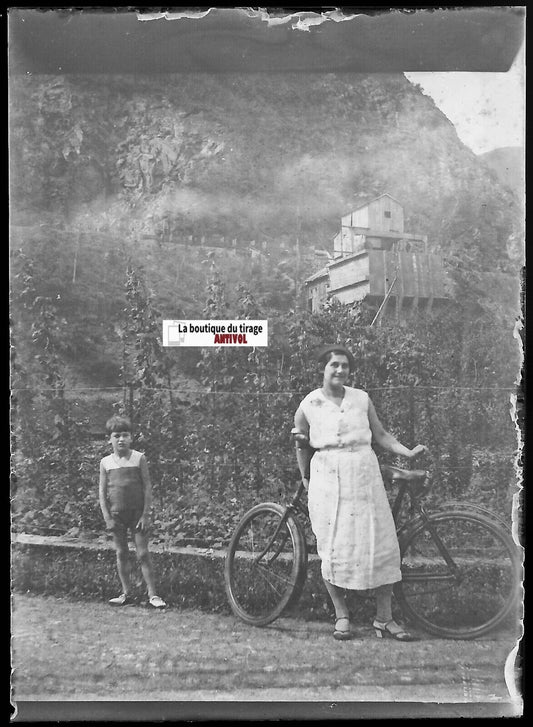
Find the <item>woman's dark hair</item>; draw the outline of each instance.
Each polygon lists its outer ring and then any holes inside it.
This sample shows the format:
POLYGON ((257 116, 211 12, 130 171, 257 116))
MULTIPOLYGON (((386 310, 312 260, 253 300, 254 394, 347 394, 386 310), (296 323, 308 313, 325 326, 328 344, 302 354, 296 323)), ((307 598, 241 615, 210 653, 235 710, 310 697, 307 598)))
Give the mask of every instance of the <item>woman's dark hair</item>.
POLYGON ((325 366, 334 354, 347 356, 350 372, 353 373, 355 366, 355 360, 352 353, 345 347, 340 344, 333 344, 325 347, 320 350, 316 359, 323 368, 325 366))
POLYGON ((120 415, 113 415, 106 423, 106 430, 108 434, 120 432, 131 432, 132 430, 131 420, 128 417, 120 415))

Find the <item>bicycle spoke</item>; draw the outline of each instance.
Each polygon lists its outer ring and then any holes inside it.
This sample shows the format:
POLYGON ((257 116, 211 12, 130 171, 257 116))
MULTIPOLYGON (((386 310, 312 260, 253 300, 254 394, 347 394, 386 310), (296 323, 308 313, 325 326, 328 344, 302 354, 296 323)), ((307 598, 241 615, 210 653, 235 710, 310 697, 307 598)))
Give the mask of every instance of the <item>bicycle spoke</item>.
MULTIPOLYGON (((266 582, 274 588, 276 588, 270 579, 266 575, 276 578, 284 585, 293 585, 293 581, 289 578, 283 578, 280 574, 270 570, 264 567, 261 567, 256 570, 264 580, 266 582)), ((281 595, 282 591, 277 591, 278 594, 281 595)))

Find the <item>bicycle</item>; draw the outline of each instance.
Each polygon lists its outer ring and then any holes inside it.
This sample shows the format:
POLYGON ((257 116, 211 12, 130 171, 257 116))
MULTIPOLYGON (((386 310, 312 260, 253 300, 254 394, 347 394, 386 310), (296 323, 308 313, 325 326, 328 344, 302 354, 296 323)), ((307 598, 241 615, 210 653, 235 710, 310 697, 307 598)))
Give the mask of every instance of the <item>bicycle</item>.
MULTIPOLYGON (((471 639, 484 635, 504 622, 516 605, 521 579, 521 558, 507 523, 489 510, 476 504, 456 501, 447 502, 428 513, 422 503, 433 483, 426 470, 406 470, 384 464, 381 469, 385 479, 400 486, 391 508, 400 545, 402 578, 394 587, 394 594, 405 619, 435 635, 455 639, 471 639), (403 524, 399 519, 407 494, 410 502, 410 516, 403 524)), ((227 597, 233 613, 249 625, 262 626, 272 623, 297 602, 306 580, 308 561, 308 550, 301 518, 308 519, 307 507, 301 500, 305 488, 302 481, 291 501, 285 505, 265 501, 250 509, 239 522, 230 541, 225 561, 225 584, 227 597)))

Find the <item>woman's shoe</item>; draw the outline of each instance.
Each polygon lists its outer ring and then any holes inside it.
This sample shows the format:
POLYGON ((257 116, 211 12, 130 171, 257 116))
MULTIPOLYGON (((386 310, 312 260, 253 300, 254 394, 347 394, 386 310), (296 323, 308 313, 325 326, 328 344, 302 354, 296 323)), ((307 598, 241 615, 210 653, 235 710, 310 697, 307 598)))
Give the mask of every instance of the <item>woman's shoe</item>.
POLYGON ((336 640, 348 640, 352 638, 352 633, 349 618, 347 617, 341 617, 336 619, 335 626, 334 634, 333 635, 336 640), (346 622, 347 628, 342 629, 338 628, 339 622, 346 622))
POLYGON ((418 641, 418 638, 406 631, 392 620, 385 622, 380 622, 374 619, 373 626, 377 638, 392 638, 399 641, 408 642, 418 641), (390 628, 391 623, 397 625, 399 629, 398 631, 392 631, 390 628))

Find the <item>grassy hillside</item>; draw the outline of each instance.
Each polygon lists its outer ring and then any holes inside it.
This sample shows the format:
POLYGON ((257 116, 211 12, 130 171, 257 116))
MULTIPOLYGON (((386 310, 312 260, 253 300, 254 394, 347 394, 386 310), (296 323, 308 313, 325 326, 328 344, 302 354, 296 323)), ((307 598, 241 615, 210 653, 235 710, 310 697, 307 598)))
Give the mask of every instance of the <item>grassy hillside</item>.
MULTIPOLYGON (((354 200, 370 199, 386 190, 404 204, 407 231, 428 235, 431 248, 440 249, 452 270, 513 271, 519 230, 518 201, 458 138, 452 125, 427 96, 400 75, 315 74, 243 75, 176 74, 149 76, 28 76, 11 80, 11 185, 12 251, 22 249, 34 260, 36 293, 51 297, 72 331, 72 343, 64 352, 74 380, 106 382, 117 381, 121 345, 117 330, 123 305, 124 272, 128 263, 145 268, 147 281, 163 317, 201 317, 205 301, 207 276, 214 260, 221 269, 230 299, 240 281, 253 289, 264 309, 289 310, 301 280, 314 269, 313 248, 330 248, 342 215, 354 207, 354 200), (266 254, 258 257, 246 252, 252 240, 266 254), (298 239, 302 257, 296 266, 294 244, 298 239), (209 253, 223 239, 228 248, 209 253)), ((24 357, 25 340, 18 345, 24 357)), ((16 331, 23 340, 28 331, 16 331)))

